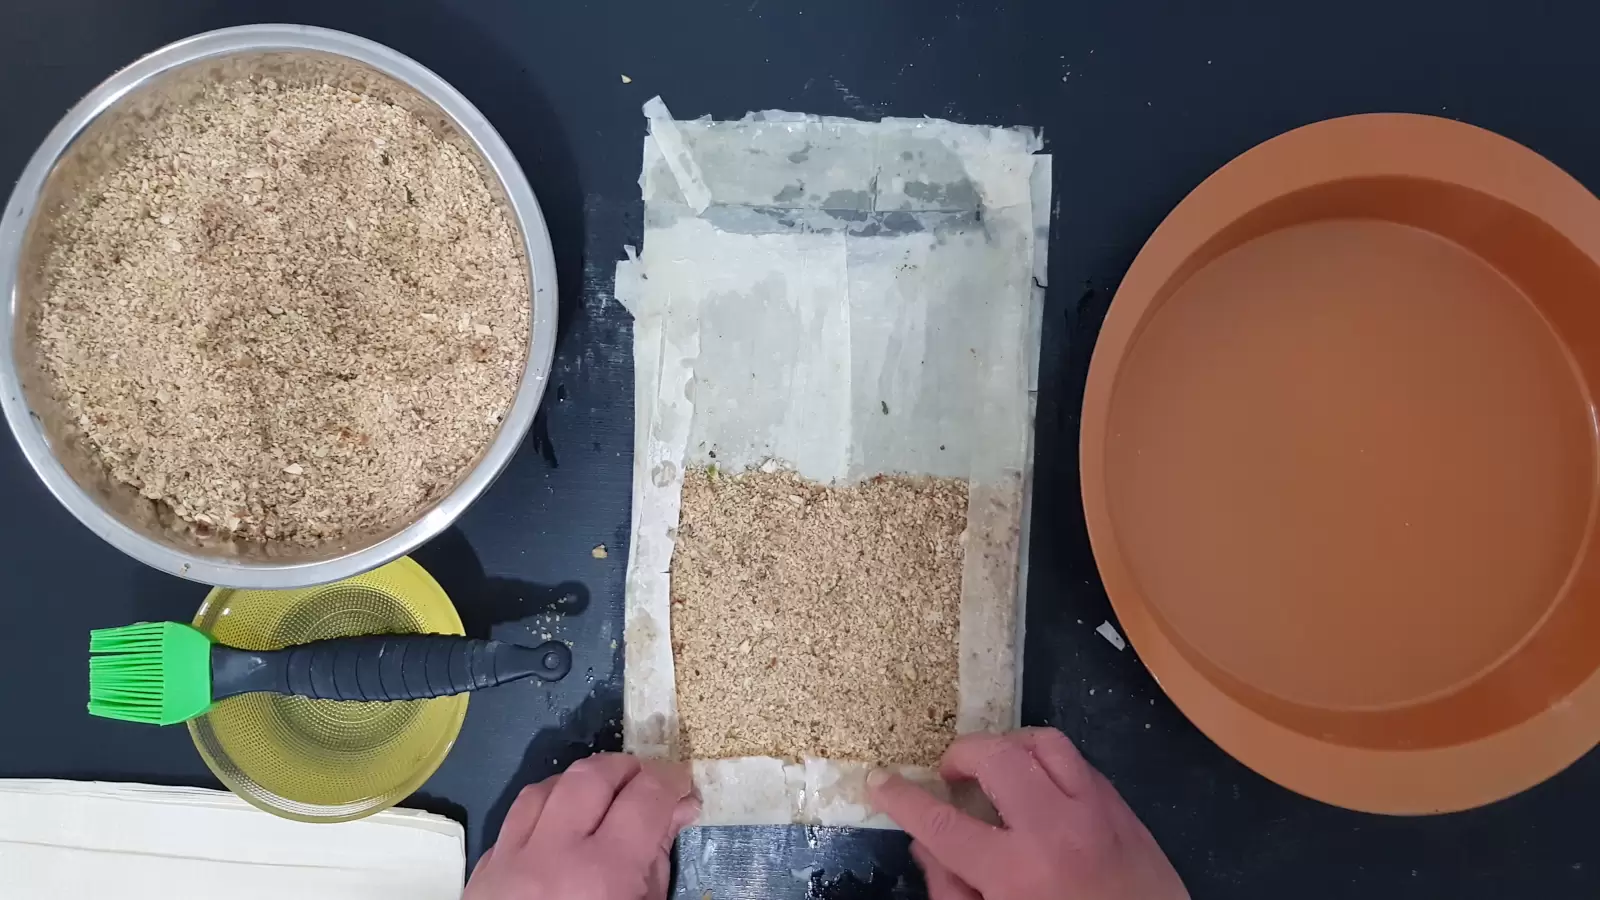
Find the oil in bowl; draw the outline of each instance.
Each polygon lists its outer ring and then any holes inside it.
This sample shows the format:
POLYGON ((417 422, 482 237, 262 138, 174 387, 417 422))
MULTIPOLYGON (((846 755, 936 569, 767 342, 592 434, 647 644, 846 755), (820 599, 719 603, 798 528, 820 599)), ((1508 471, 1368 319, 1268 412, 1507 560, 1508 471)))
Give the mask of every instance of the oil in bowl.
MULTIPOLYGON (((467 709, 467 694, 425 700, 378 703, 320 700, 257 693, 228 698, 188 723, 191 735, 207 766, 231 790, 257 807, 291 819, 316 822, 348 821, 388 808, 417 789, 440 764, 454 742, 467 709)), ((463 634, 463 626, 447 595, 421 566, 405 556, 362 576, 315 587, 283 591, 216 588, 209 594, 192 624, 220 643, 247 649, 271 650, 322 639, 365 634, 463 634)))

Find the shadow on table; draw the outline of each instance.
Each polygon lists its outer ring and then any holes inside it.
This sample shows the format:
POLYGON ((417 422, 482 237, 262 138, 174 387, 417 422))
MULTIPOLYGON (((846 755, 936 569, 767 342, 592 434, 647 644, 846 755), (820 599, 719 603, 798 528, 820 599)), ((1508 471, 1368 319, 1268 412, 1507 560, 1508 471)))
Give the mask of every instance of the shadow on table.
POLYGON ((465 826, 467 822, 467 811, 463 805, 423 791, 418 791, 407 797, 402 803, 403 807, 417 809, 448 818, 465 826))
POLYGON ((132 569, 131 583, 130 616, 127 621, 105 622, 94 622, 91 627, 110 627, 127 625, 137 622, 161 622, 166 621, 186 623, 192 621, 210 588, 204 585, 178 578, 148 566, 139 565, 132 569))
POLYGON ((523 788, 546 777, 552 772, 562 772, 575 761, 599 751, 620 749, 615 746, 597 746, 596 736, 611 731, 608 723, 620 706, 620 684, 607 682, 599 684, 568 718, 559 725, 543 729, 536 734, 529 744, 519 765, 502 793, 488 809, 484 821, 483 847, 491 847, 498 838, 500 828, 508 811, 523 788))
MULTIPOLYGON (((412 554, 452 598, 469 637, 488 637, 525 644, 549 637, 556 620, 570 621, 590 607, 590 590, 578 581, 546 585, 486 574, 473 548, 459 529, 452 527, 412 554)), ((621 687, 618 681, 596 681, 569 715, 534 735, 502 793, 485 813, 482 847, 492 846, 508 809, 524 786, 538 781, 595 752, 620 749, 614 720, 621 705, 621 687)), ((463 821, 462 809, 449 801, 418 794, 409 804, 463 821)), ((620 671, 620 662, 614 660, 614 671, 620 671)), ((611 650, 620 658, 621 648, 611 650)))
POLYGON ((475 552, 459 529, 452 527, 413 553, 412 558, 431 574, 453 601, 468 637, 493 638, 524 644, 530 632, 538 632, 533 621, 542 616, 576 616, 588 608, 591 594, 585 585, 571 581, 547 585, 486 574, 475 552))
MULTIPOLYGON (((520 643, 525 642, 528 629, 519 627, 524 621, 545 615, 575 616, 586 610, 591 602, 588 587, 576 581, 545 585, 486 574, 469 543, 459 529, 452 527, 411 555, 440 584, 456 608, 468 637, 495 638, 520 643)), ((133 569, 131 599, 127 621, 90 622, 92 628, 120 626, 142 621, 191 622, 209 588, 142 565, 133 569)))

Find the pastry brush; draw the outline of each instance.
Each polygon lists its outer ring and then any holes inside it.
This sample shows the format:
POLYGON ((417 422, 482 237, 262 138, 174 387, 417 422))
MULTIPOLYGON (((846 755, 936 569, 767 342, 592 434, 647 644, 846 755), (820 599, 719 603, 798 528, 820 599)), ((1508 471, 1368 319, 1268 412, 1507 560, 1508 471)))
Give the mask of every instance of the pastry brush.
POLYGON ((561 680, 571 669, 571 651, 563 642, 549 641, 533 648, 503 642, 435 634, 371 635, 334 638, 268 651, 246 650, 215 643, 200 630, 180 623, 162 622, 93 630, 90 636, 90 714, 147 724, 177 724, 204 713, 216 702, 240 694, 259 692, 346 701, 395 701, 425 699, 481 689, 532 676, 548 681, 561 680))

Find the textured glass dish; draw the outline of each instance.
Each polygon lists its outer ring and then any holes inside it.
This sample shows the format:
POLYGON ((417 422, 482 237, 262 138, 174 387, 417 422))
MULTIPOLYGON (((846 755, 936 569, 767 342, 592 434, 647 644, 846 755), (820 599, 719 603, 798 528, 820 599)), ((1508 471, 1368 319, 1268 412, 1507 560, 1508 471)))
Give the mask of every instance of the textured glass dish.
MULTIPOLYGON (((412 793, 435 771, 453 745, 467 710, 468 694, 417 701, 369 703, 309 699, 257 693, 228 698, 187 724, 204 762, 230 790, 259 808, 301 822, 336 822, 357 819, 388 808, 412 793)), ((463 634, 463 626, 448 597, 429 574, 407 556, 366 574, 319 587, 281 591, 214 588, 192 623, 219 642, 238 648, 268 650, 326 638, 375 633, 463 634)))

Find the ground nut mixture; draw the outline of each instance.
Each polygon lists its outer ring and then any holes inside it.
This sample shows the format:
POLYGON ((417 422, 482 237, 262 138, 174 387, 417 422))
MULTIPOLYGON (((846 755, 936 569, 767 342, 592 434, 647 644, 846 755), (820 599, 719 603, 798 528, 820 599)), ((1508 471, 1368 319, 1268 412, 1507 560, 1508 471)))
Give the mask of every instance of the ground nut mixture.
POLYGON ((444 492, 489 442, 512 399, 525 359, 531 305, 519 237, 467 156, 396 105, 333 87, 292 87, 265 81, 227 84, 150 122, 126 162, 91 186, 80 205, 68 211, 52 251, 37 330, 43 361, 70 412, 111 473, 199 529, 243 538, 313 544, 401 521, 444 492))
POLYGON ((686 753, 694 758, 814 756, 881 763, 934 764, 953 738, 958 689, 957 645, 968 486, 960 480, 879 476, 853 487, 825 487, 787 472, 754 471, 731 477, 700 469, 685 476, 680 524, 671 565, 671 631, 679 713, 686 753))

